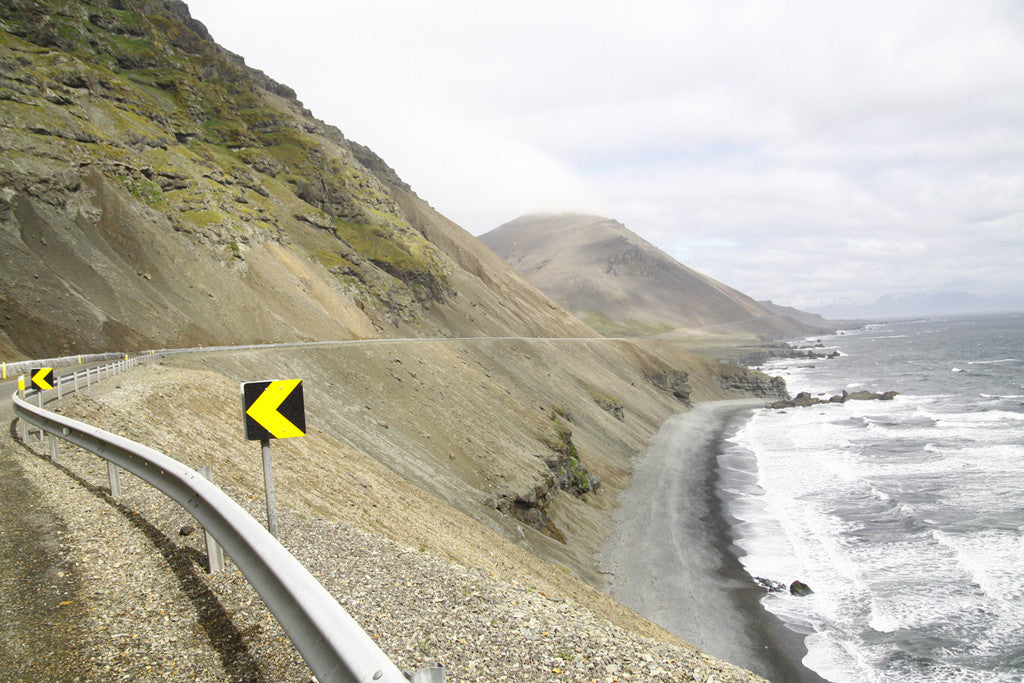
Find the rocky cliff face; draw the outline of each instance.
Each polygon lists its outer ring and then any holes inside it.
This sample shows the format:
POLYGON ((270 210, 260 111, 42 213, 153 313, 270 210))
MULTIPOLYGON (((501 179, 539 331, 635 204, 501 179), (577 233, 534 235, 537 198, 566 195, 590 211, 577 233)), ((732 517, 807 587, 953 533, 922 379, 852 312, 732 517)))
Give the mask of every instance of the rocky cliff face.
MULTIPOLYGON (((590 331, 528 287, 510 269, 468 268, 452 252, 480 250, 476 245, 438 247, 423 234, 441 222, 376 155, 310 115, 291 89, 246 66, 242 58, 219 47, 182 2, 105 0, 50 2, 16 0, 0 3, 0 343, 30 356, 93 350, 404 334, 437 334, 452 330, 482 334, 543 332, 559 336, 590 331), (498 289, 525 296, 506 300, 499 318, 477 313, 480 299, 493 299, 498 289)), ((463 243, 476 241, 464 233, 456 238, 463 243)))

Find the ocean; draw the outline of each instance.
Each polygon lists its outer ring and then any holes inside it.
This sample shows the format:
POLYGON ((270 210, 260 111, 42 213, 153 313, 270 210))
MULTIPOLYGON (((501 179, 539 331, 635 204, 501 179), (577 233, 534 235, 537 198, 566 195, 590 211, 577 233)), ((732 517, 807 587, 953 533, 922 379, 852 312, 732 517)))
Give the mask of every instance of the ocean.
POLYGON ((717 490, 730 526, 734 547, 745 570, 767 588, 761 604, 805 639, 804 665, 829 681, 1024 681, 1024 314, 884 323, 821 338, 820 353, 841 352, 837 359, 772 360, 762 370, 785 378, 791 394, 806 390, 825 399, 844 390, 900 391, 893 401, 859 401, 780 410, 757 410, 725 444, 718 458, 717 490), (784 589, 797 579, 807 584, 814 594, 796 598, 784 589))

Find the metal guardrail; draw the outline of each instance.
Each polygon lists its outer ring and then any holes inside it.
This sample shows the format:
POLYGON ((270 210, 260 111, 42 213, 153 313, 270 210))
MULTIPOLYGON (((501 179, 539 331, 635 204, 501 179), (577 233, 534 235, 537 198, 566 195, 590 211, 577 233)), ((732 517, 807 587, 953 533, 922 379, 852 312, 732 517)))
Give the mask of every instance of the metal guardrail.
MULTIPOLYGON (((372 639, 288 550, 258 522, 225 493, 194 470, 164 454, 125 438, 33 405, 15 393, 12 397, 15 415, 23 422, 23 435, 27 436, 27 424, 34 425, 44 432, 78 446, 139 477, 178 503, 197 520, 227 553, 273 613, 319 681, 372 682, 397 683, 409 680, 388 658, 372 639)), ((445 678, 443 667, 422 669, 410 678, 416 683, 443 682, 445 678)), ((78 373, 56 379, 55 391, 69 381, 79 381, 78 373)), ((146 360, 148 356, 139 356, 117 364, 127 367, 146 360)))
POLYGON ((34 360, 10 362, 0 362, 0 379, 8 379, 27 371, 32 367, 55 367, 109 360, 126 358, 124 353, 111 352, 99 354, 86 354, 34 360))

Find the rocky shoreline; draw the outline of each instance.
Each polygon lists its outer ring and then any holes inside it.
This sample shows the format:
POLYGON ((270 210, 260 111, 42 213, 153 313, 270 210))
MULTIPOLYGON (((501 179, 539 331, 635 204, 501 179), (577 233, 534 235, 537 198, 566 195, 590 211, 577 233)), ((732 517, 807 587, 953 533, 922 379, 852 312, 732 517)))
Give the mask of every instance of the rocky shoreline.
POLYGON ((837 351, 826 353, 815 351, 816 348, 824 348, 820 340, 813 346, 803 346, 798 348, 784 342, 777 343, 767 348, 747 353, 739 357, 738 361, 741 365, 752 368, 760 366, 772 359, 785 358, 814 360, 819 359, 832 359, 842 355, 837 351))
POLYGON ((840 394, 834 395, 826 399, 817 396, 813 396, 808 392, 799 392, 793 399, 776 401, 769 404, 768 407, 774 409, 781 409, 797 407, 806 407, 823 404, 839 404, 854 400, 879 400, 886 401, 893 400, 900 392, 890 390, 883 392, 857 391, 850 393, 845 390, 840 394))

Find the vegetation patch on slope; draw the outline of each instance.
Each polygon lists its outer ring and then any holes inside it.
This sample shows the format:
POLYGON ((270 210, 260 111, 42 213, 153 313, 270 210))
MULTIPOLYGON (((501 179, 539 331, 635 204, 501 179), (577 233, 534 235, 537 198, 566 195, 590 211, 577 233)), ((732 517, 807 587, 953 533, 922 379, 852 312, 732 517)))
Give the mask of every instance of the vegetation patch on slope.
MULTIPOLYGON (((246 66, 242 58, 217 46, 201 23, 191 18, 184 3, 143 0, 129 4, 99 0, 67 0, 53 3, 13 2, 0 6, 0 144, 4 153, 0 173, 27 176, 22 185, 32 184, 69 166, 90 166, 123 185, 133 199, 167 217, 176 230, 220 259, 245 261, 249 247, 271 241, 295 248, 307 241, 295 236, 321 228, 294 217, 313 211, 322 211, 335 226, 328 230, 336 244, 322 245, 310 256, 332 269, 344 265, 340 290, 353 292, 370 314, 385 320, 417 323, 424 303, 445 300, 454 294, 449 266, 439 251, 411 227, 387 189, 358 159, 377 159, 362 146, 352 146, 337 129, 313 118, 291 89, 246 66), (12 164, 18 153, 32 159, 32 164, 12 164)), ((67 199, 55 195, 51 201, 65 203, 67 199)))

